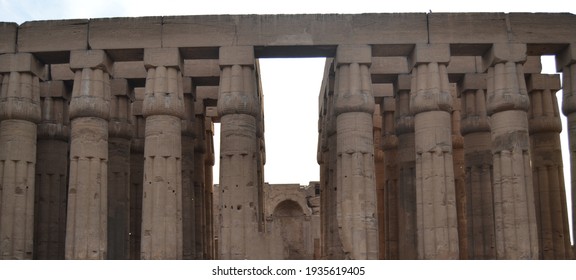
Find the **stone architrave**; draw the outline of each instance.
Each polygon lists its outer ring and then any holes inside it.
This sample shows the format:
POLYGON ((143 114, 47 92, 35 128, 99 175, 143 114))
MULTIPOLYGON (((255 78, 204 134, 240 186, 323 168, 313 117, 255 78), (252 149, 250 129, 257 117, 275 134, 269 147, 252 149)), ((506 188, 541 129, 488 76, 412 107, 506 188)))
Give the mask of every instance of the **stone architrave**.
POLYGON ((526 44, 495 44, 483 57, 484 66, 488 68, 487 73, 487 112, 491 120, 491 137, 493 160, 493 188, 494 196, 493 203, 495 220, 496 254, 497 259, 538 259, 538 239, 532 179, 532 171, 530 165, 530 146, 527 114, 529 103, 523 69, 523 63, 526 59, 526 44))
POLYGON ((378 259, 378 228, 373 139, 373 126, 372 121, 375 103, 372 91, 370 69, 372 55, 370 45, 340 45, 337 49, 335 61, 336 82, 335 91, 335 103, 337 150, 336 186, 337 198, 337 221, 345 259, 378 259))
POLYGON ((110 96, 110 81, 109 74, 112 69, 112 63, 104 50, 81 50, 70 52, 70 68, 75 72, 73 89, 69 112, 71 121, 70 160, 66 241, 65 259, 107 259, 107 200, 108 168, 108 127, 110 96))
POLYGON ((219 62, 221 69, 220 85, 218 99, 218 115, 221 121, 220 172, 220 199, 221 221, 219 240, 219 259, 251 259, 257 257, 263 257, 266 252, 264 246, 256 245, 262 243, 261 231, 259 233, 259 203, 257 159, 259 153, 257 131, 258 119, 261 107, 258 97, 254 63, 254 51, 252 46, 220 47, 219 62))
POLYGON ((68 104, 69 94, 63 81, 49 81, 40 83, 40 91, 42 118, 38 126, 36 177, 35 226, 35 244, 34 259, 47 259, 60 260, 65 258, 66 216, 67 200, 69 133, 68 104))
POLYGON ((144 49, 144 63, 147 70, 145 93, 143 104, 143 114, 146 118, 144 157, 144 179, 142 212, 141 259, 182 259, 182 181, 181 166, 182 162, 181 121, 184 117, 184 102, 182 78, 182 60, 178 48, 144 49))
POLYGON ((108 174, 108 259, 129 259, 130 249, 130 197, 131 139, 134 127, 131 122, 131 108, 132 90, 126 79, 114 79, 110 80, 111 88, 110 116, 109 127, 109 147, 108 151, 109 155, 108 174))
POLYGON ((533 181, 536 212, 536 218, 538 226, 539 249, 539 259, 572 259, 572 251, 570 238, 564 182, 561 147, 560 142, 560 133, 562 129, 556 96, 556 92, 561 89, 559 75, 531 74, 527 80, 528 93, 530 97, 530 106, 528 123, 529 127, 531 149, 533 181))
POLYGON ((417 259, 416 212, 416 183, 415 179, 416 175, 415 154, 414 117, 410 110, 410 101, 411 79, 410 74, 400 74, 394 82, 394 87, 396 103, 395 114, 396 123, 395 128, 398 141, 397 161, 398 171, 398 258, 402 260, 412 260, 417 259))
POLYGON ((486 74, 465 74, 459 85, 462 112, 461 127, 461 133, 464 139, 464 157, 466 197, 467 255, 467 259, 496 259, 495 242, 495 234, 492 182, 492 160, 490 126, 486 110, 486 74))
POLYGON ((410 58, 412 66, 412 79, 410 108, 414 116, 415 145, 416 161, 416 195, 417 213, 416 217, 418 248, 418 259, 459 259, 459 247, 455 188, 454 183, 453 154, 451 126, 452 97, 450 92, 447 69, 447 65, 450 59, 450 53, 448 44, 417 44, 410 58))
POLYGON ((34 216, 35 180, 37 124, 40 120, 40 78, 44 67, 32 54, 23 53, 0 55, 0 77, 2 78, 0 96, 0 259, 33 259, 34 216))
MULTIPOLYGON (((576 224, 576 43, 572 43, 556 57, 556 64, 558 71, 562 71, 562 85, 563 89, 562 112, 567 118, 568 138, 569 142, 570 158, 571 189, 572 215, 572 224, 576 224)), ((572 230, 573 238, 576 238, 576 227, 572 226, 572 230)), ((576 256, 576 246, 573 246, 573 255, 576 256)))

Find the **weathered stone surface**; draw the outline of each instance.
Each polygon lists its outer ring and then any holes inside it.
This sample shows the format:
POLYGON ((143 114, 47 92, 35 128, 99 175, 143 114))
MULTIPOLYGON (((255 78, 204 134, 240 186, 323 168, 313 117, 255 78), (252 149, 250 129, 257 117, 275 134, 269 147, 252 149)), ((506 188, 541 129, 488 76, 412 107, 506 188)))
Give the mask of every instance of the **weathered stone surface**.
POLYGON ((16 51, 16 47, 17 31, 18 26, 16 23, 0 22, 0 54, 5 53, 12 53, 16 51))
POLYGON ((22 52, 44 52, 57 51, 80 50, 84 50, 88 48, 88 30, 89 20, 82 19, 76 20, 37 21, 26 22, 18 27, 18 50, 22 52))
POLYGON ((438 13, 434 12, 427 15, 429 24, 430 43, 452 43, 473 44, 505 42, 509 40, 508 36, 506 19, 507 15, 503 13, 455 13, 451 14, 445 13, 438 13))
POLYGON ((123 49, 146 48, 158 48, 162 47, 161 41, 162 31, 162 17, 142 17, 138 18, 113 18, 91 19, 89 23, 89 30, 88 43, 92 49, 123 49))

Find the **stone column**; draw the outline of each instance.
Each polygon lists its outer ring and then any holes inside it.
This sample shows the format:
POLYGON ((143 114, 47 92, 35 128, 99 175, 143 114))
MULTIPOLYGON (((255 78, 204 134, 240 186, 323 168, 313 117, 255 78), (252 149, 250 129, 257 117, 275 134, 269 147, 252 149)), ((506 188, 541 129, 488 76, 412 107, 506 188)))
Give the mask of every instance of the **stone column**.
POLYGON ((112 69, 112 63, 103 50, 82 50, 70 52, 70 68, 75 72, 73 89, 69 112, 71 121, 70 174, 68 194, 67 228, 66 235, 66 259, 107 259, 107 214, 108 128, 110 93, 109 73, 112 69))
POLYGON ((398 162, 397 158, 398 144, 398 138, 395 131, 395 113, 396 105, 393 96, 384 97, 380 108, 382 115, 382 143, 384 168, 385 178, 384 183, 385 223, 385 227, 378 230, 384 231, 386 246, 385 244, 386 251, 384 257, 391 260, 398 259, 399 255, 398 241, 399 237, 398 220, 398 205, 399 201, 398 190, 398 162))
POLYGON ((398 141, 397 159, 398 171, 398 258, 404 260, 412 260, 417 259, 416 216, 416 176, 415 153, 414 122, 413 114, 410 111, 410 101, 411 79, 410 75, 406 74, 398 75, 394 83, 394 87, 396 103, 395 114, 396 122, 395 129, 398 141))
POLYGON ((382 149, 382 116, 378 102, 382 102, 381 97, 380 100, 376 99, 376 105, 374 109, 373 122, 373 136, 375 160, 374 164, 375 168, 375 176, 376 192, 377 206, 378 228, 379 228, 378 235, 378 259, 386 259, 386 236, 387 238, 386 229, 386 208, 387 204, 385 199, 386 195, 385 178, 384 153, 382 149))
POLYGON ((461 259, 467 259, 468 255, 467 244, 467 232, 466 205, 466 193, 465 178, 463 137, 461 134, 461 101, 455 84, 450 84, 450 90, 453 102, 451 116, 451 128, 453 152, 454 175, 454 179, 456 199, 456 205, 458 225, 459 257, 461 259))
POLYGON ((493 161, 493 179, 496 251, 497 259, 538 259, 538 238, 534 205, 534 195, 530 162, 530 146, 528 132, 527 112, 529 104, 522 64, 526 59, 526 45, 520 44, 494 44, 490 50, 483 56, 484 67, 488 67, 487 74, 487 112, 491 119, 491 133, 493 161))
POLYGON ((466 197, 467 243, 467 259, 496 259, 495 242, 495 232, 492 183, 492 156, 491 147, 490 124, 486 110, 486 74, 465 74, 459 85, 462 112, 461 127, 461 133, 464 139, 464 154, 466 197))
POLYGON ((143 105, 143 114, 146 118, 144 161, 144 179, 142 213, 141 259, 182 259, 182 185, 181 162, 182 156, 181 121, 184 117, 184 101, 181 70, 183 61, 177 48, 158 48, 156 49, 145 49, 144 56, 144 61, 147 72, 145 95, 143 105))
POLYGON ((144 88, 134 88, 134 100, 131 104, 131 114, 133 129, 132 133, 130 163, 130 259, 140 259, 141 234, 142 214, 143 187, 144 165, 144 151, 145 129, 145 118, 142 113, 144 94, 144 88))
POLYGON ((572 257, 567 211, 560 140, 560 133, 562 129, 556 96, 556 92, 561 89, 559 75, 531 74, 527 81, 528 92, 530 97, 530 106, 528 122, 531 146, 533 183, 536 211, 536 219, 538 227, 539 251, 539 259, 571 259, 572 257))
POLYGON ((131 121, 131 107, 132 91, 126 79, 114 79, 110 81, 111 87, 110 117, 109 128, 109 144, 108 155, 109 159, 108 172, 108 259, 129 259, 130 247, 130 173, 131 162, 130 157, 131 151, 130 147, 133 128, 131 121))
POLYGON ((366 45, 342 45, 337 48, 335 63, 336 73, 335 107, 337 142, 337 180, 336 184, 337 192, 337 218, 341 241, 346 259, 378 259, 378 230, 374 165, 374 153, 372 129, 372 115, 375 107, 370 72, 371 58, 371 47, 366 45))
POLYGON ((218 114, 221 120, 220 183, 221 192, 220 199, 222 217, 219 237, 220 259, 251 259, 257 256, 263 256, 262 247, 252 245, 262 242, 258 217, 260 212, 258 200, 258 188, 257 159, 258 155, 257 120, 261 106, 257 94, 253 47, 221 47, 219 61, 221 69, 221 76, 218 100, 218 114))
POLYGON ((196 136, 194 144, 194 168, 193 187, 194 209, 194 222, 195 226, 194 231, 194 238, 195 242, 191 245, 194 247, 193 256, 194 259, 205 259, 204 252, 205 242, 205 219, 204 192, 206 180, 205 179, 205 168, 206 138, 204 116, 205 108, 203 102, 205 101, 201 99, 195 101, 195 128, 196 136))
POLYGON ((65 255, 66 217, 67 199, 69 132, 68 105, 69 93, 63 81, 48 81, 40 84, 40 91, 42 114, 42 118, 38 128, 37 153, 35 203, 35 222, 34 229, 35 233, 34 258, 39 259, 63 260, 65 255))
MULTIPOLYGON (((576 43, 571 44, 556 57, 556 63, 557 71, 562 72, 562 85, 563 89, 562 112, 567 118, 568 135, 570 155, 571 192, 572 212, 572 227, 573 238, 576 238, 576 209, 576 43)), ((573 255, 576 256, 576 246, 573 246, 573 255)))
POLYGON ((34 58, 32 54, 22 53, 0 55, 0 72, 2 79, 0 97, 0 259, 33 259, 34 211, 34 200, 37 124, 40 120, 40 98, 39 75, 42 75, 43 65, 34 58))
POLYGON ((183 259, 195 259, 195 236, 196 222, 195 218, 194 175, 194 139, 196 135, 194 101, 195 97, 193 91, 192 79, 188 77, 183 77, 184 99, 184 113, 185 117, 182 121, 182 209, 183 253, 183 259))
POLYGON ((415 48, 410 58, 412 68, 412 88, 410 104, 411 111, 414 115, 416 164, 416 186, 418 259, 455 259, 459 258, 457 223, 456 200, 454 182, 454 174, 452 153, 451 124, 452 101, 446 68, 450 58, 449 46, 445 44, 418 44, 415 48))
POLYGON ((211 118, 205 118, 206 136, 206 152, 204 164, 205 179, 204 200, 204 241, 204 259, 215 259, 213 253, 213 243, 214 238, 213 229, 213 184, 213 167, 215 163, 215 158, 213 140, 213 124, 211 118))

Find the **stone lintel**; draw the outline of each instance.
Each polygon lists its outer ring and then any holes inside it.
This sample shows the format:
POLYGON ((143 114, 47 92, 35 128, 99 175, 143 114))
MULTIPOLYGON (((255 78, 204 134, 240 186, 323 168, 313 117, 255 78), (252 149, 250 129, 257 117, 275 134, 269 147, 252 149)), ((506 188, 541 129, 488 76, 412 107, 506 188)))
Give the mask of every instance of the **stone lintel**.
POLYGON ((537 74, 542 72, 542 67, 541 60, 540 56, 527 56, 527 58, 523 65, 523 70, 524 74, 537 74))
POLYGON ((222 46, 219 50, 219 63, 220 67, 226 66, 239 65, 249 66, 253 67, 255 63, 254 50, 253 46, 222 46))
POLYGON ((193 89, 192 78, 190 77, 183 77, 182 79, 183 93, 186 95, 192 95, 193 93, 193 89))
POLYGON ((572 64, 576 63, 576 42, 570 44, 562 51, 558 54, 557 54, 555 58, 556 60, 556 66, 557 72, 562 72, 563 68, 572 64))
POLYGON ((86 50, 88 47, 88 32, 89 20, 85 19, 76 19, 72 20, 58 20, 25 22, 18 27, 18 36, 17 41, 18 47, 18 51, 23 52, 50 52, 76 50, 86 50))
POLYGON ((53 80, 60 80, 64 81, 69 80, 74 80, 74 73, 71 69, 69 64, 65 63, 67 64, 50 64, 50 79, 53 80))
POLYGON ((387 96, 382 98, 382 102, 380 104, 380 110, 382 113, 387 112, 392 112, 396 110, 396 100, 391 96, 387 96))
POLYGON ((482 66, 482 57, 478 56, 451 56, 450 61, 447 67, 447 72, 450 74, 455 74, 476 73, 480 73, 483 71, 482 66))
POLYGON ((475 91, 481 89, 487 89, 486 74, 480 73, 468 73, 470 74, 465 74, 461 80, 458 84, 459 89, 458 92, 461 93, 469 91, 475 91))
POLYGON ((53 97, 67 99, 69 98, 68 92, 65 85, 63 81, 59 80, 50 80, 52 81, 47 81, 40 83, 40 97, 53 97))
POLYGON ((217 100, 218 98, 218 86, 197 86, 196 89, 196 95, 197 99, 210 99, 217 100))
POLYGON ((349 64, 353 63, 366 64, 370 65, 372 62, 372 53, 371 46, 367 45, 340 45, 337 47, 335 61, 337 65, 340 64, 349 64))
POLYGON ((70 52, 70 68, 74 71, 80 70, 84 68, 100 69, 112 75, 113 67, 113 62, 104 50, 77 50, 70 52))
POLYGON ((192 59, 190 60, 184 60, 184 68, 183 75, 193 77, 220 77, 220 70, 219 61, 215 59, 192 59))
POLYGON ((138 116, 143 116, 143 101, 141 100, 136 100, 131 103, 131 115, 138 116))
POLYGON ((184 69, 183 66, 183 60, 181 56, 180 52, 178 48, 145 48, 144 51, 144 65, 146 69, 160 66, 169 67, 174 67, 180 70, 184 69))
POLYGON ((560 75, 556 74, 532 74, 526 79, 528 92, 539 90, 551 90, 553 93, 561 89, 560 75))
POLYGON ((217 107, 213 106, 207 106, 206 109, 206 117, 213 118, 218 118, 218 116, 217 107))
POLYGON ((129 84, 127 79, 120 78, 110 79, 110 85, 111 95, 116 96, 126 96, 132 99, 131 94, 132 91, 129 84))
POLYGON ((390 74, 394 75, 395 74, 410 73, 410 70, 408 66, 408 62, 406 57, 372 57, 371 67, 370 68, 371 74, 390 74))
POLYGON ((145 94, 145 88, 143 87, 138 87, 134 89, 134 99, 136 100, 140 100, 140 101, 144 100, 145 94))
POLYGON ((393 85, 394 85, 394 91, 395 95, 398 91, 410 91, 411 89, 411 80, 412 78, 410 74, 402 74, 398 75, 393 85))
POLYGON ((414 49, 410 55, 408 59, 410 69, 419 64, 437 62, 435 63, 448 64, 450 61, 450 49, 449 44, 416 44, 414 49))
POLYGON ((144 65, 143 61, 128 61, 124 62, 114 62, 114 78, 140 79, 145 79, 147 75, 146 69, 144 65))
POLYGON ((12 53, 16 52, 16 48, 17 30, 18 26, 16 23, 0 22, 0 54, 5 53, 12 53))
POLYGON ((205 110, 204 99, 201 99, 197 97, 195 102, 194 103, 194 111, 196 115, 203 115, 205 114, 205 110))
POLYGON ((392 97, 394 96, 394 92, 393 85, 389 83, 382 83, 380 84, 373 84, 372 87, 373 91, 373 95, 375 98, 392 97))
POLYGON ((6 54, 0 55, 0 73, 19 72, 26 72, 31 73, 37 76, 42 80, 46 80, 46 76, 44 64, 37 60, 32 54, 28 53, 14 53, 12 54, 6 54))
POLYGON ((483 68, 485 69, 499 63, 509 62, 522 63, 526 61, 527 57, 527 48, 526 44, 512 43, 495 43, 483 56, 483 68))
POLYGON ((135 17, 131 18, 107 18, 91 19, 89 25, 89 36, 88 38, 90 46, 95 49, 117 49, 161 47, 162 29, 162 17, 135 17))

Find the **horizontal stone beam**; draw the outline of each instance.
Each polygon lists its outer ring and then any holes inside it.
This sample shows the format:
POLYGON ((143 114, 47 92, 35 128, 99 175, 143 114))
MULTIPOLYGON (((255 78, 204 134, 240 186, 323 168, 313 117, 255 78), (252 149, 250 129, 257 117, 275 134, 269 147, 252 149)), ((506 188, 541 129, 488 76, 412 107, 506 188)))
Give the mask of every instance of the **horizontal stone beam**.
POLYGON ((10 23, 0 22, 0 54, 5 53, 12 53, 16 51, 16 42, 18 25, 15 23, 10 23))

